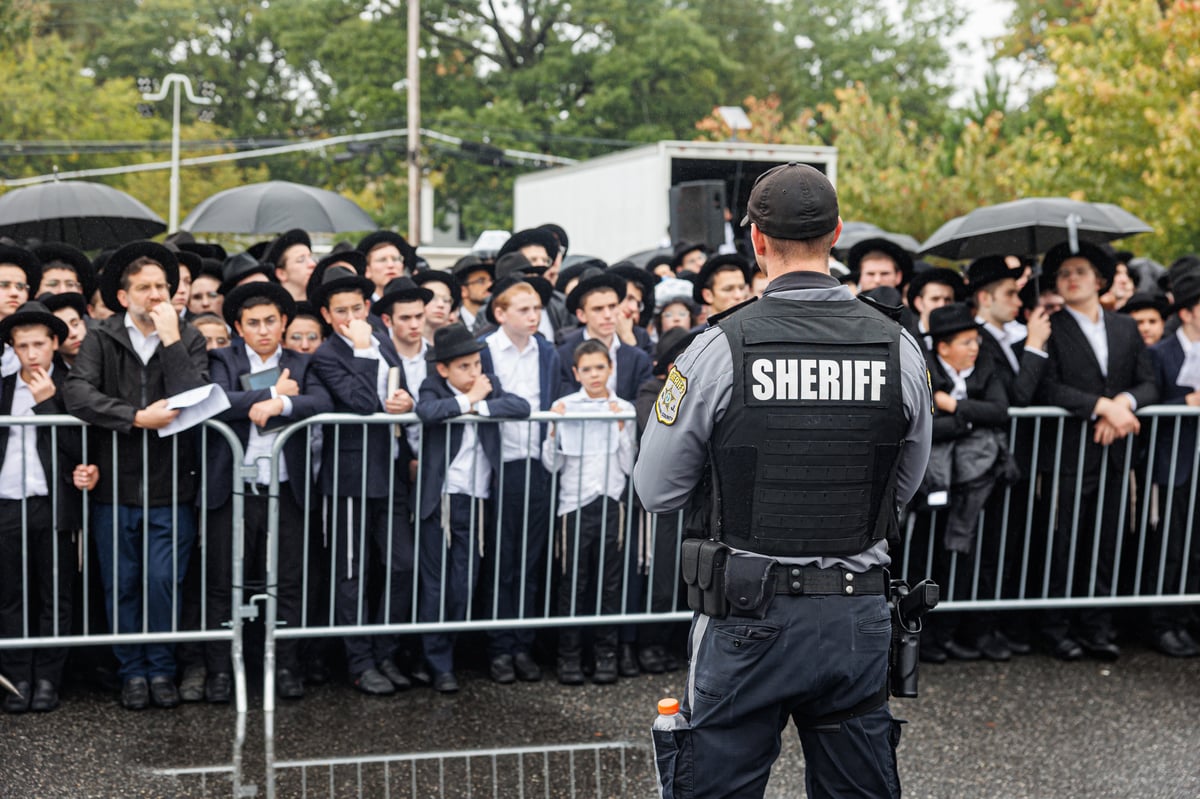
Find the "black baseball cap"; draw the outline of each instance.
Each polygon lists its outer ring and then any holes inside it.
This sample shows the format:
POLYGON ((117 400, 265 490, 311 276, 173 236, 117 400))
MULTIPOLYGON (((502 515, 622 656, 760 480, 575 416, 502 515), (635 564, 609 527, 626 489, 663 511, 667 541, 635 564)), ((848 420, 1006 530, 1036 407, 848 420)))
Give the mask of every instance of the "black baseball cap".
POLYGON ((813 167, 795 162, 790 162, 771 169, 761 175, 752 188, 746 214, 741 223, 744 227, 752 222, 766 235, 775 238, 795 240, 809 240, 828 234, 838 226, 839 210, 836 191, 826 176, 813 167))

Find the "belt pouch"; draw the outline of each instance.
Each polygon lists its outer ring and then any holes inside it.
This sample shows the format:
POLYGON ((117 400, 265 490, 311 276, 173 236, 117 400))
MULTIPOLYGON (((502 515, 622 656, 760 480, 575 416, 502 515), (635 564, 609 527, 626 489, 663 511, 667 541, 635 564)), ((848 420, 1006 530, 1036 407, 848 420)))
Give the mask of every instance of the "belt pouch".
POLYGON ((775 584, 775 575, 772 561, 764 558, 742 557, 732 557, 728 559, 725 571, 725 591, 734 615, 760 619, 765 617, 774 598, 775 584))
POLYGON ((698 576, 701 545, 705 543, 705 539, 694 538, 683 540, 681 546, 681 564, 682 578, 687 588, 687 599, 689 608, 697 612, 703 612, 703 601, 698 576))
POLYGON ((718 541, 707 540, 701 543, 698 572, 698 581, 702 596, 703 613, 713 618, 722 619, 728 615, 729 607, 725 589, 725 572, 730 548, 718 541))

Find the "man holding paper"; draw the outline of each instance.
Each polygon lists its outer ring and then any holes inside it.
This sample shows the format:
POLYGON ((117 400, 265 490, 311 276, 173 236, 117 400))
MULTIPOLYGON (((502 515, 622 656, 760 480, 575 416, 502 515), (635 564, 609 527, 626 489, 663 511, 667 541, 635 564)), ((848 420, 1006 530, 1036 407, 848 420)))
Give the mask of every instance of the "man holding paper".
MULTIPOLYGON (((179 282, 176 254, 160 244, 140 240, 123 246, 111 257, 101 277, 101 293, 106 306, 119 312, 97 324, 84 340, 65 388, 67 410, 85 422, 116 433, 95 435, 92 454, 102 473, 92 501, 92 528, 100 563, 110 627, 117 633, 169 631, 176 622, 180 588, 195 537, 194 504, 198 470, 194 445, 157 433, 175 421, 181 411, 168 408, 167 398, 209 384, 208 363, 203 336, 178 316, 170 302, 179 282), (143 619, 143 590, 147 615, 143 619)), ((144 709, 151 701, 162 708, 178 705, 173 649, 169 644, 124 644, 114 646, 123 683, 121 704, 130 709, 144 709)))

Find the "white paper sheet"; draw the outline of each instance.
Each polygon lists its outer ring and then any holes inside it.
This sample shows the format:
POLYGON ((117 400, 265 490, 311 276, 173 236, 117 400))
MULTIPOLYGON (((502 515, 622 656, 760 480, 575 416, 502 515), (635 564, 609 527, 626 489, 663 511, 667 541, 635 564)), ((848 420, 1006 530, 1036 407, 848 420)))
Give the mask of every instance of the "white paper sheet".
POLYGON ((230 407, 231 403, 223 390, 215 384, 209 384, 167 398, 167 408, 181 410, 176 419, 157 431, 161 438, 184 431, 213 417, 230 407))

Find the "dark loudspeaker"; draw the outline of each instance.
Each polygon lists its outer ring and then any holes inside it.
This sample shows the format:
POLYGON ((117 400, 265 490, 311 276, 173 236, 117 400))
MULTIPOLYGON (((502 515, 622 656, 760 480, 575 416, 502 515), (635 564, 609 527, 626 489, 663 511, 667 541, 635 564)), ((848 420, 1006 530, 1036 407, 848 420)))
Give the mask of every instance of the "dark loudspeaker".
POLYGON ((707 180, 680 183, 670 188, 670 233, 672 242, 703 242, 713 253, 724 241, 724 210, 726 206, 725 181, 707 180))

